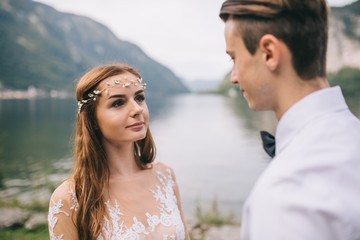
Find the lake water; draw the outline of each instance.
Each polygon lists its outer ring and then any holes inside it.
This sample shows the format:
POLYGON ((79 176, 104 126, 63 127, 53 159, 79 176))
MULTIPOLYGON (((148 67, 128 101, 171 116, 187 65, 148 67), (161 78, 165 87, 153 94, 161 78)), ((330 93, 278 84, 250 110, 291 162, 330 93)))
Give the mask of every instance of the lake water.
MULTIPOLYGON (((255 113, 248 109, 247 103, 239 99, 216 95, 206 95, 189 94, 171 96, 160 98, 148 98, 147 102, 150 110, 150 126, 157 148, 157 161, 161 161, 173 167, 180 188, 184 211, 187 217, 193 216, 198 205, 206 211, 215 199, 222 214, 234 213, 236 219, 240 218, 242 205, 255 181, 267 165, 270 159, 263 151, 259 134, 259 130, 265 130, 274 133, 276 125, 275 115, 271 112, 255 113)), ((35 201, 48 202, 50 194, 58 184, 69 176, 73 165, 72 152, 72 144, 74 136, 74 125, 76 114, 76 102, 72 99, 32 99, 28 100, 0 100, 0 200, 12 201, 16 200, 22 203, 31 203, 35 201)), ((358 117, 360 115, 359 100, 352 104, 358 117)))

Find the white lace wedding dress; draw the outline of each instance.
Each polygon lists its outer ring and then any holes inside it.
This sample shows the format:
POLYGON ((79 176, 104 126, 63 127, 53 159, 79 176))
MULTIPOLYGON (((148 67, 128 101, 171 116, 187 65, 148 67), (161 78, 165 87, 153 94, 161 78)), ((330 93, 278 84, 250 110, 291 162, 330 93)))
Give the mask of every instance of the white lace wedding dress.
MULTIPOLYGON (((108 195, 107 193, 105 204, 109 213, 109 217, 104 216, 104 224, 101 237, 100 235, 97 240, 107 239, 116 240, 143 240, 147 239, 166 240, 181 240, 185 239, 185 229, 178 190, 173 170, 162 163, 155 163, 151 169, 147 169, 142 171, 131 178, 118 179, 110 181, 108 195)), ((74 222, 78 208, 78 203, 74 191, 74 186, 72 180, 67 180, 54 191, 50 201, 48 220, 50 237, 51 240, 69 240, 78 239, 77 229, 74 222)))

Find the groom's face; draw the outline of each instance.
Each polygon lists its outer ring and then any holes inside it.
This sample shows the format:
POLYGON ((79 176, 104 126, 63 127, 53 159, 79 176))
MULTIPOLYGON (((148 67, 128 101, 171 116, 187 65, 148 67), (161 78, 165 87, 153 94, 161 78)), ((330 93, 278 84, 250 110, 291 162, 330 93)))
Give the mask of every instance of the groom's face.
POLYGON ((264 67, 263 54, 258 50, 252 55, 247 49, 239 32, 237 20, 230 18, 226 21, 225 28, 226 51, 233 61, 233 65, 231 77, 231 82, 234 84, 238 84, 243 95, 247 101, 250 108, 254 110, 270 110, 271 94, 272 96, 273 87, 270 81, 268 81, 264 67))

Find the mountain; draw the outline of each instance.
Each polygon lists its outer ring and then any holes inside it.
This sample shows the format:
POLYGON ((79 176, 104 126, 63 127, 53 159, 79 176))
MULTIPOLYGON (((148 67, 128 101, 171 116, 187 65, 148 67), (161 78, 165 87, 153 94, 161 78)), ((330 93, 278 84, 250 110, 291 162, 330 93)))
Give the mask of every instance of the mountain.
MULTIPOLYGON (((358 96, 360 91, 360 0, 343 7, 332 7, 329 22, 329 35, 327 55, 327 65, 328 79, 331 85, 340 85, 343 91, 346 96, 358 96)), ((239 92, 239 89, 230 83, 230 73, 228 73, 218 87, 217 92, 224 94, 228 94, 230 89, 231 93, 235 91, 239 92)))
POLYGON ((335 7, 331 8, 331 15, 329 23, 329 39, 328 43, 327 64, 327 70, 332 73, 336 72, 345 67, 360 68, 360 0, 359 0, 351 4, 343 7, 335 7))
POLYGON ((154 94, 189 92, 187 88, 174 73, 166 67, 158 63, 145 54, 139 47, 129 42, 120 40, 105 26, 89 18, 66 13, 58 12, 53 8, 43 4, 29 0, 0 0, 0 86, 15 89, 26 89, 31 85, 37 88, 63 90, 73 90, 77 79, 81 77, 85 72, 95 66, 117 62, 126 63, 136 68, 142 75, 144 80, 148 85, 147 91, 154 94))

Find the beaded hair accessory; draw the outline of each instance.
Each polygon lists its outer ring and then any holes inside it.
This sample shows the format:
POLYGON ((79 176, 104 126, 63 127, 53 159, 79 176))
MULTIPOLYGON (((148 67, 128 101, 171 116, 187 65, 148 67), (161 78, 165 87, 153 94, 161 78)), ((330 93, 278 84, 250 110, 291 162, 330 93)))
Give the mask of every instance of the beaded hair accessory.
POLYGON ((129 81, 126 75, 122 78, 120 77, 117 79, 113 80, 113 83, 109 82, 106 82, 106 86, 104 89, 100 90, 93 90, 92 92, 88 93, 86 97, 78 102, 78 114, 80 114, 83 105, 91 101, 96 101, 97 97, 103 92, 106 94, 109 94, 109 88, 118 87, 126 88, 133 84, 134 86, 141 85, 141 88, 145 90, 147 84, 143 82, 142 78, 130 79, 129 81))

